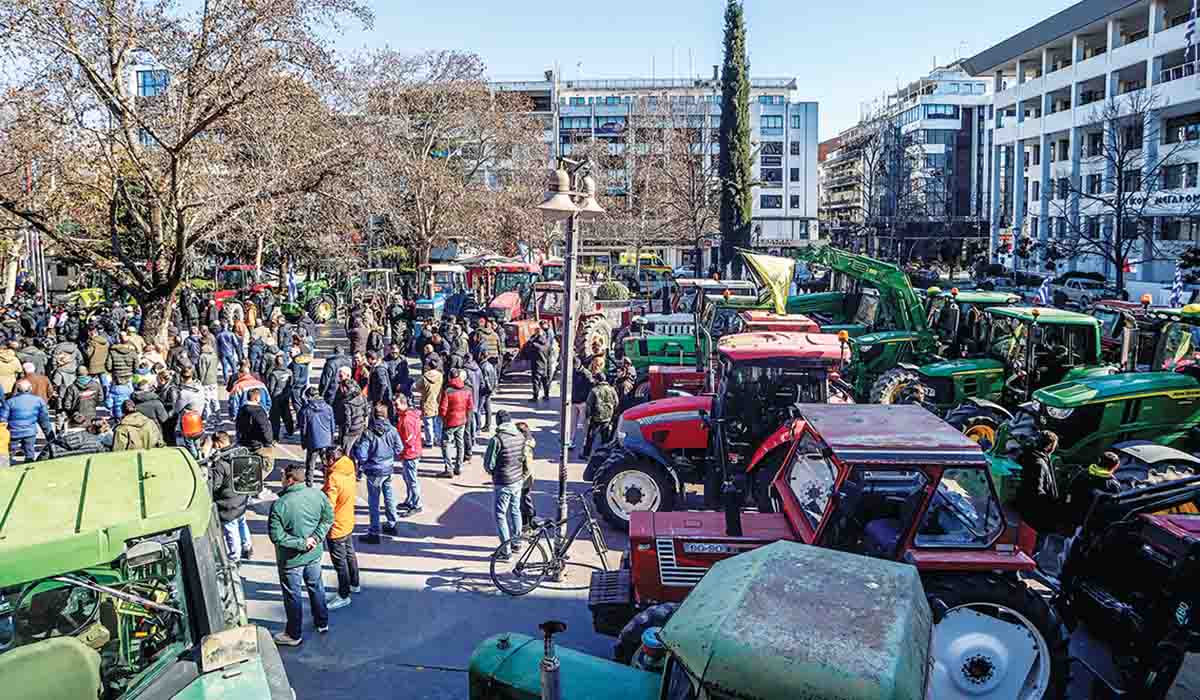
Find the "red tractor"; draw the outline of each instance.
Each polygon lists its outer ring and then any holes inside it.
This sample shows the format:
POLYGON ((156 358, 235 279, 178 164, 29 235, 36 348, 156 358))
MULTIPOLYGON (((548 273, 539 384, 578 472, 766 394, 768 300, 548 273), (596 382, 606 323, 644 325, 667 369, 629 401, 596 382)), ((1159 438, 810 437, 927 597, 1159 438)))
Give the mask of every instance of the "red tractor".
POLYGON ((684 506, 686 485, 703 483, 705 505, 716 508, 725 485, 727 470, 745 474, 755 498, 766 499, 766 488, 787 451, 791 435, 790 426, 800 404, 828 402, 844 350, 837 336, 805 333, 747 333, 721 338, 714 367, 716 394, 677 397, 654 401, 626 410, 620 418, 614 441, 597 452, 586 467, 583 478, 594 483, 597 509, 614 527, 628 528, 631 514, 638 511, 670 511, 684 506))
POLYGON ((772 512, 742 513, 734 506, 724 512, 633 512, 630 524, 629 556, 619 571, 593 573, 588 602, 597 632, 618 636, 616 658, 626 661, 637 649, 644 629, 661 623, 716 562, 781 539, 909 563, 919 570, 934 618, 931 698, 1058 698, 1068 670, 1064 628, 1048 602, 1028 587, 1019 574, 1033 571, 1035 533, 1002 507, 984 455, 975 443, 918 405, 814 405, 800 406, 800 417, 787 425, 783 459, 772 468, 767 494, 772 512))
POLYGON ((256 266, 247 264, 231 264, 217 267, 215 271, 213 298, 217 309, 222 310, 225 303, 231 301, 251 295, 265 288, 274 288, 270 284, 259 281, 259 270, 256 266))
POLYGON ((485 315, 502 323, 521 320, 524 316, 525 301, 534 284, 541 279, 541 267, 535 264, 501 259, 486 261, 476 267, 469 267, 467 273, 467 286, 482 300, 487 300, 486 307, 464 310, 464 315, 485 315))

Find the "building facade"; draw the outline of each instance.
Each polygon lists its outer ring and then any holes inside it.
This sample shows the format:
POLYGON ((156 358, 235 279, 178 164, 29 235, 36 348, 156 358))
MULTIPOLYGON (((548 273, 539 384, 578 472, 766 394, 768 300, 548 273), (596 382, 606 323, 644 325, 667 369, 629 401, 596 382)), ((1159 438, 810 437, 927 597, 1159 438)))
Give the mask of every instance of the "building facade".
POLYGON ((1195 224, 1200 202, 1197 174, 1200 150, 1191 147, 1200 142, 1200 76, 1196 75, 1196 54, 1188 55, 1187 25, 1192 0, 1084 0, 967 60, 964 65, 972 75, 992 78, 995 108, 988 124, 992 251, 1002 253, 1027 238, 1042 250, 1076 246, 1077 237, 1112 245, 1115 203, 1129 201, 1139 240, 1128 253, 1070 255, 1059 269, 1084 270, 1113 276, 1119 263, 1130 281, 1169 282, 1174 272, 1174 257, 1200 240, 1200 228, 1195 224), (1143 171, 1118 175, 1113 157, 1119 150, 1143 171))
MULTIPOLYGON (((716 137, 721 120, 720 83, 714 68, 713 77, 681 79, 561 80, 548 71, 544 81, 493 83, 494 90, 518 91, 533 99, 538 114, 545 118, 548 154, 569 156, 580 143, 598 142, 607 144, 610 153, 619 154, 624 146, 626 129, 642 115, 668 112, 703 136, 695 147, 711 160, 713 173, 720 149, 716 137)), ((753 191, 752 243, 755 249, 778 253, 807 244, 817 238, 817 103, 800 101, 795 78, 751 78, 751 136, 756 145, 753 177, 758 184, 753 191)), ((701 247, 701 260, 696 260, 693 245, 681 244, 650 248, 673 266, 688 264, 701 271, 719 260, 719 231, 715 228, 701 247)), ((620 180, 620 172, 610 173, 620 180)))

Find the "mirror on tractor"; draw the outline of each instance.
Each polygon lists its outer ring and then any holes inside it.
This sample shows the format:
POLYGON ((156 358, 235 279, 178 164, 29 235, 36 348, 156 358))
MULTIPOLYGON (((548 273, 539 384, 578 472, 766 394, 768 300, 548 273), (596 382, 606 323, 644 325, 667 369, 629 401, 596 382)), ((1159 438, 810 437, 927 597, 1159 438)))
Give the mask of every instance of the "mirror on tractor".
POLYGON ((166 551, 163 545, 159 542, 151 540, 145 540, 128 549, 125 555, 125 566, 129 569, 138 569, 153 565, 166 557, 166 551))
POLYGON ((243 456, 233 457, 231 461, 231 468, 235 493, 242 494, 256 494, 262 491, 264 477, 263 472, 265 461, 261 456, 252 454, 243 456))

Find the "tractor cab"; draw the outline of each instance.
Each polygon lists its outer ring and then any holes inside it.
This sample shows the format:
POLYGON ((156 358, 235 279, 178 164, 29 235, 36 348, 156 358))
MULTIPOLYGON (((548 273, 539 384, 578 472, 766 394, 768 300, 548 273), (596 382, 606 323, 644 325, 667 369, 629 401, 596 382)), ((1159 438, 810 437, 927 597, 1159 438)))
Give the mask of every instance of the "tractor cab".
POLYGON ((486 270, 488 274, 487 281, 488 290, 486 295, 489 300, 486 312, 489 317, 505 322, 519 319, 527 298, 533 287, 541 278, 541 268, 536 265, 528 263, 504 263, 487 266, 486 270))
POLYGON ((1191 305, 1178 310, 1165 310, 1152 312, 1151 317, 1159 319, 1162 323, 1152 365, 1155 369, 1160 370, 1183 372, 1200 378, 1200 305, 1191 305))
POLYGON ((214 272, 214 283, 213 298, 218 309, 222 309, 224 304, 235 300, 243 295, 254 293, 269 285, 258 282, 258 268, 252 265, 243 264, 217 266, 214 272))
POLYGON ((708 278, 684 278, 675 280, 676 287, 671 300, 671 312, 693 314, 699 311, 703 298, 709 295, 721 295, 727 289, 733 296, 756 296, 758 292, 758 285, 752 280, 715 280, 708 278))
POLYGON ((418 268, 418 287, 416 292, 415 315, 417 319, 428 319, 439 320, 444 315, 456 316, 460 312, 466 296, 466 268, 455 264, 426 264, 418 268))
POLYGON ((557 281, 561 282, 565 277, 565 262, 560 258, 552 258, 544 261, 541 266, 541 277, 543 281, 557 281))
POLYGON ((524 304, 524 317, 532 319, 550 321, 556 332, 560 328, 565 302, 565 292, 562 282, 540 282, 533 285, 532 292, 525 297, 524 304))
POLYGON ((977 352, 979 348, 978 327, 986 309, 997 306, 1012 306, 1021 300, 1018 295, 1006 292, 978 291, 952 289, 946 292, 931 287, 926 294, 927 312, 927 325, 938 337, 941 356, 956 357, 977 352))

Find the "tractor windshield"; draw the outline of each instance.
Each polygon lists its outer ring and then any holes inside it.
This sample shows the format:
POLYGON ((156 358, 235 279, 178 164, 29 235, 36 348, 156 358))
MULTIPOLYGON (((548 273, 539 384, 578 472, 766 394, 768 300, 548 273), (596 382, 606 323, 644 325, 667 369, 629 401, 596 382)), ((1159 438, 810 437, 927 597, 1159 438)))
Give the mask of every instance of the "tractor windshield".
POLYGON ((736 328, 738 320, 739 309, 719 304, 709 304, 703 313, 702 323, 708 330, 714 342, 724 335, 736 332, 736 328))
MULTIPOLYGON (((1060 382, 1067 370, 1093 363, 1097 355, 1093 327, 1085 325, 1044 323, 1038 325, 1040 336, 1034 349, 1034 361, 1037 370, 1036 383, 1040 386, 1047 386, 1060 382)), ((1002 361, 1009 367, 1023 367, 1026 361, 1027 345, 1031 326, 1023 320, 1002 315, 988 314, 989 331, 988 342, 989 354, 1002 361)))
POLYGON ((493 294, 498 295, 510 291, 517 291, 522 294, 527 290, 531 283, 531 276, 529 272, 523 271, 501 271, 496 274, 494 281, 493 294))
POLYGON ((553 316, 561 314, 564 295, 560 290, 541 290, 532 295, 528 298, 526 311, 531 314, 535 313, 553 316))
POLYGON ((542 268, 542 278, 546 281, 560 281, 564 279, 564 266, 560 265, 547 265, 542 268))
POLYGON ((388 289, 388 271, 380 270, 372 270, 360 273, 360 281, 363 288, 383 291, 388 289))
POLYGON ((1164 326, 1161 332, 1153 367, 1162 370, 1178 370, 1187 367, 1197 365, 1200 360, 1200 327, 1180 322, 1170 322, 1164 326))
POLYGON ((939 482, 937 491, 931 502, 918 530, 915 542, 917 546, 988 546, 1002 531, 1004 526, 999 501, 993 490, 986 469, 946 469, 939 482))
POLYGON ((1122 314, 1116 310, 1102 307, 1094 307, 1089 314, 1101 322, 1101 336, 1105 338, 1119 338, 1121 334, 1121 326, 1122 314))
POLYGON ((836 467, 816 440, 806 434, 793 451, 783 471, 789 489, 800 504, 801 510, 811 529, 817 530, 833 495, 837 473, 836 467))
POLYGON ((241 269, 222 269, 217 271, 217 284, 219 289, 224 290, 240 290, 249 286, 249 271, 241 269))

